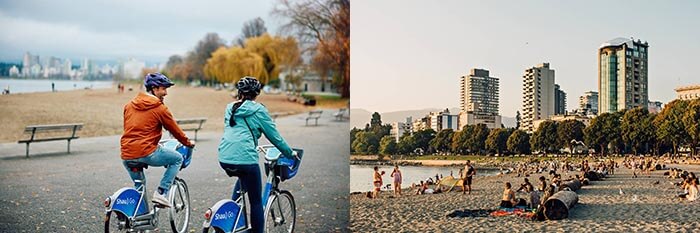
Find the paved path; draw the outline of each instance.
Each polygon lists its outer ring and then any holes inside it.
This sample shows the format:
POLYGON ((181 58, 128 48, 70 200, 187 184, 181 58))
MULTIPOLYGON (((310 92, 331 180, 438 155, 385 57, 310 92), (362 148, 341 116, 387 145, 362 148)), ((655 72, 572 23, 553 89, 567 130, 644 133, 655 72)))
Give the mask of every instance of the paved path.
MULTIPOLYGON (((32 144, 30 148, 30 158, 25 159, 24 144, 10 143, 0 144, 0 232, 102 232, 104 208, 102 204, 103 200, 121 187, 132 185, 119 156, 119 135, 106 137, 82 138, 74 141, 71 146, 72 154, 65 153, 65 142, 48 142, 32 144)), ((332 114, 338 110, 325 110, 318 126, 304 126, 305 114, 277 118, 277 124, 282 136, 294 147, 306 149, 300 173, 293 179, 282 183, 281 187, 291 191, 295 197, 297 205, 297 232, 347 232, 349 219, 348 200, 349 186, 349 122, 334 122, 332 114)), ((190 232, 199 232, 203 221, 203 212, 219 200, 230 196, 236 178, 228 178, 218 164, 217 148, 222 132, 200 132, 192 164, 186 169, 180 172, 179 176, 186 180, 190 189, 192 208, 192 216, 189 227, 190 232)), ((162 167, 147 169, 148 188, 150 193, 155 189, 164 171, 162 167)), ((160 232, 171 232, 166 222, 167 214, 161 214, 160 232)), ((262 139, 259 144, 270 144, 262 139)))

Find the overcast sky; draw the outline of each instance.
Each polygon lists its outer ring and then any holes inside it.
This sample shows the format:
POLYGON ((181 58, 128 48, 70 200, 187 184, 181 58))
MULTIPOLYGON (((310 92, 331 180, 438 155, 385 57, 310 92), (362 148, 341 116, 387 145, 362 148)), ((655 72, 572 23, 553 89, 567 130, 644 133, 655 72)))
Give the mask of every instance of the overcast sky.
POLYGON ((500 114, 513 117, 521 107, 523 70, 546 61, 556 71, 555 80, 567 94, 567 111, 577 108, 579 96, 590 90, 597 90, 597 50, 603 42, 617 37, 638 38, 649 43, 649 99, 667 102, 675 98, 675 88, 681 85, 700 84, 698 69, 700 65, 700 1, 529 1, 441 1, 435 5, 433 1, 394 0, 390 1, 353 1, 351 7, 351 107, 382 112, 413 109, 457 107, 459 103, 459 79, 473 68, 489 69, 491 75, 500 78, 500 114))
POLYGON ((209 32, 216 32, 229 43, 240 34, 243 23, 256 17, 264 18, 269 32, 275 33, 281 23, 280 18, 269 16, 276 0, 257 0, 253 1, 237 0, 180 1, 122 0, 26 0, 14 1, 0 0, 0 61, 20 61, 26 51, 44 57, 53 56, 78 60, 86 57, 99 60, 113 60, 134 57, 151 62, 165 62, 170 55, 184 53, 194 48, 195 44, 209 32))

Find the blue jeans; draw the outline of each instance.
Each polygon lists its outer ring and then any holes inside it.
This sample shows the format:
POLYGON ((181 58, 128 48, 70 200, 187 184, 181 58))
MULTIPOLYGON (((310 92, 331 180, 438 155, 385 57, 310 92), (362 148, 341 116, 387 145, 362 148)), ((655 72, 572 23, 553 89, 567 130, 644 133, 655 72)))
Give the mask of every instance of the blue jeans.
POLYGON ((263 232, 264 228, 264 215, 262 203, 262 183, 260 169, 258 164, 246 165, 239 165, 223 163, 219 165, 226 171, 227 175, 239 177, 233 189, 232 200, 235 201, 240 195, 238 192, 241 188, 247 192, 250 204, 251 216, 250 216, 252 232, 263 232))
POLYGON ((126 164, 127 161, 134 161, 146 163, 150 166, 163 166, 167 168, 160 183, 159 188, 163 189, 163 194, 167 194, 168 191, 178 173, 183 161, 182 155, 178 152, 174 150, 162 147, 158 145, 157 149, 151 154, 145 157, 131 160, 124 160, 123 164, 132 179, 135 183, 136 189, 139 189, 146 181, 143 172, 133 172, 126 164), (143 183, 136 183, 135 180, 141 180, 143 183))

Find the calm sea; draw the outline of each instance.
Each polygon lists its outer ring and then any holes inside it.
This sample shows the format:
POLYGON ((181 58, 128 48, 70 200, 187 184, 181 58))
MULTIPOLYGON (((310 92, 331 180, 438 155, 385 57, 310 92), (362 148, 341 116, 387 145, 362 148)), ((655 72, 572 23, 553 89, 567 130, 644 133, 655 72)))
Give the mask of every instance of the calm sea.
MULTIPOLYGON (((436 174, 441 175, 444 177, 449 176, 452 172, 455 177, 459 177, 459 169, 462 167, 447 167, 425 166, 400 166, 399 169, 401 170, 403 178, 402 185, 405 188, 410 187, 411 183, 418 183, 422 180, 424 181, 431 177, 434 181, 436 174)), ((370 191, 373 187, 372 183, 373 175, 373 166, 369 165, 350 165, 350 192, 363 192, 370 191)), ((390 176, 394 166, 379 166, 379 171, 385 171, 385 175, 381 176, 383 177, 384 185, 389 184, 393 184, 393 177, 390 176)), ((498 170, 488 169, 477 169, 477 177, 482 176, 489 176, 498 174, 498 170)))
POLYGON ((52 83, 54 83, 56 91, 66 91, 90 88, 94 89, 103 88, 112 88, 113 82, 111 81, 83 81, 61 80, 35 80, 13 79, 0 79, 0 91, 6 89, 9 85, 10 93, 12 94, 19 93, 42 92, 52 92, 52 83))

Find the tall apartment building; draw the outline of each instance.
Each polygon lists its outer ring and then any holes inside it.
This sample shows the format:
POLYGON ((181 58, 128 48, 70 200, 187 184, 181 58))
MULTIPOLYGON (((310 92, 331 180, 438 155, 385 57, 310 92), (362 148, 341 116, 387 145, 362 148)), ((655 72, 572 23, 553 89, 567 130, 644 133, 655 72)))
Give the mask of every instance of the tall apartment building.
POLYGON ((534 132, 536 129, 534 128, 533 121, 542 119, 546 119, 550 116, 555 114, 554 104, 555 100, 555 71, 550 68, 549 63, 542 63, 530 68, 526 69, 523 78, 523 90, 522 117, 520 129, 530 133, 534 132))
POLYGON ((566 93, 562 90, 560 89, 560 85, 556 84, 554 86, 555 99, 554 104, 554 114, 557 115, 562 115, 566 114, 566 93))
POLYGON ((648 43, 625 38, 616 38, 602 44, 598 50, 598 78, 599 100, 599 112, 602 113, 614 112, 622 110, 648 106, 648 43))
POLYGON ((501 117, 499 114, 499 79, 496 77, 490 77, 488 70, 475 68, 470 70, 469 74, 461 77, 460 84, 461 91, 460 96, 460 108, 458 129, 460 129, 465 125, 474 125, 482 123, 487 125, 490 128, 501 128, 501 117))
POLYGON ((597 115, 598 113, 598 102, 599 96, 598 92, 594 91, 587 91, 583 95, 579 97, 579 112, 584 115, 597 115))

